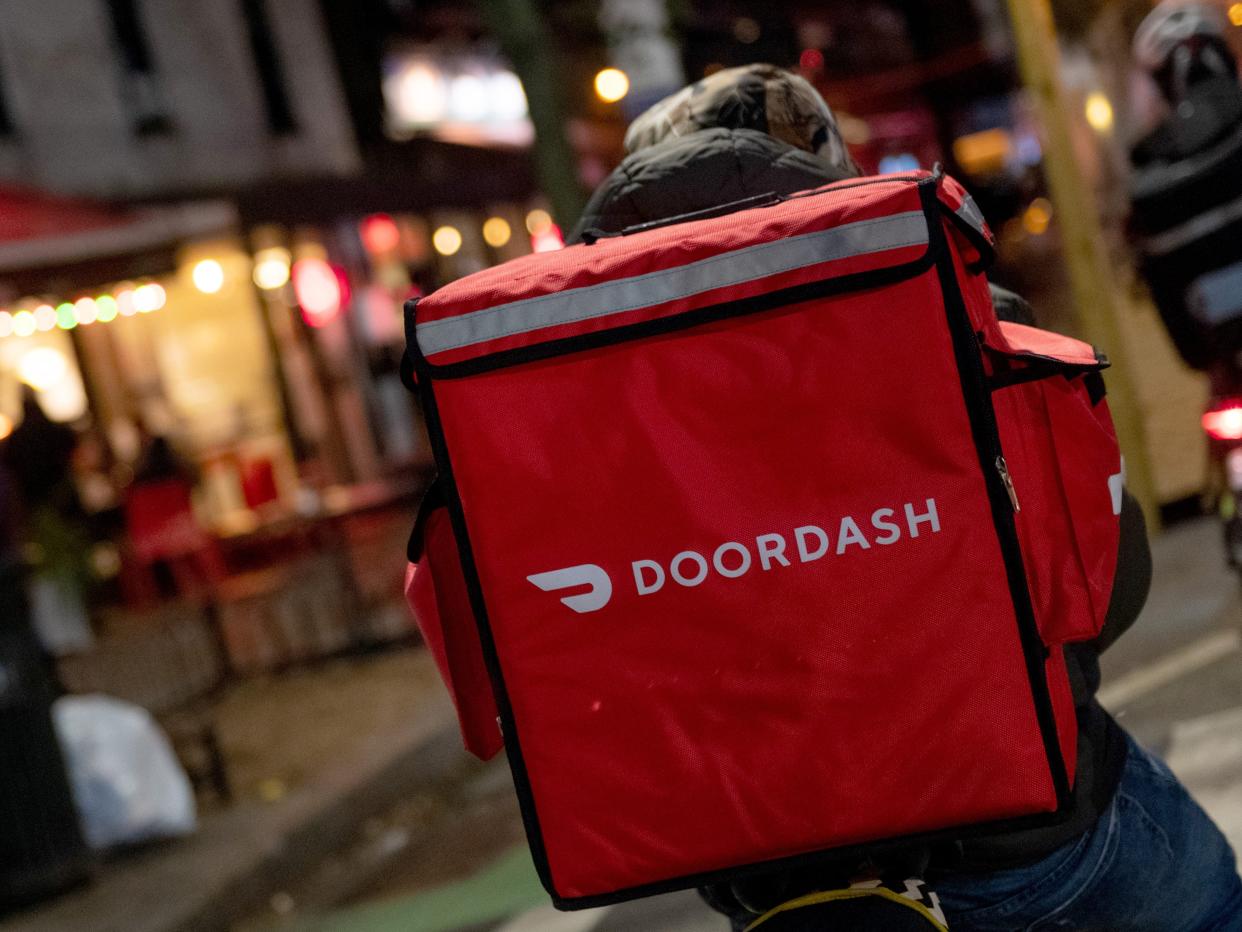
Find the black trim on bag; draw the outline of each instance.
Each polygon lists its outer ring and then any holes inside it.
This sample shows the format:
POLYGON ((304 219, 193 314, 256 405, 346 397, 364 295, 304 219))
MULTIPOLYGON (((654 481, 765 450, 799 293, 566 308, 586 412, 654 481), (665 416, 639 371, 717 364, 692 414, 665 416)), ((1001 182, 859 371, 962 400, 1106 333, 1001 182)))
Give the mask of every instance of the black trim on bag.
MULTIPOLYGON (((597 895, 566 897, 556 892, 513 713, 494 640, 431 378, 420 378, 417 385, 439 474, 436 481, 448 509, 483 652, 495 694, 508 758, 535 867, 541 882, 558 909, 573 910, 599 907, 710 884, 834 863, 843 858, 857 858, 859 862, 910 846, 945 843, 1056 826, 1073 816, 1072 796, 1060 747, 1045 667, 1047 653, 1038 632, 1025 575, 1015 521, 1007 494, 993 465, 1001 444, 976 338, 972 330, 940 217, 949 210, 939 199, 936 176, 918 182, 929 229, 928 253, 914 263, 818 283, 816 287, 849 280, 851 288, 836 287, 808 295, 805 285, 764 296, 759 307, 752 298, 742 302, 743 311, 726 304, 605 332, 560 341, 555 352, 534 354, 529 347, 487 357, 482 372, 585 349, 616 344, 781 306, 765 300, 780 294, 788 304, 899 281, 935 268, 940 279, 963 392, 1008 580, 1037 717, 1058 805, 1053 811, 814 851, 787 857, 677 877, 597 895)), ((439 380, 477 374, 467 363, 432 366, 418 353, 414 330, 414 303, 406 305, 406 332, 416 367, 439 380)))
POLYGON ((480 637, 480 644, 493 689, 512 778, 520 804, 521 815, 536 870, 542 884, 554 898, 549 862, 523 757, 517 728, 491 628, 459 492, 456 482, 431 380, 423 380, 420 384, 420 393, 429 436, 438 471, 437 483, 441 486, 456 541, 470 604, 480 637))
POLYGON ((1042 363, 1034 366, 998 371, 987 377, 987 385, 990 391, 995 392, 1019 385, 1061 377, 1069 381, 1081 376, 1090 398, 1093 407, 1106 396, 1103 377, 1098 370, 1086 370, 1072 364, 1056 363, 1042 363))
POLYGON ((408 562, 415 564, 419 563, 423 555, 426 523, 432 512, 439 508, 447 507, 447 500, 440 478, 436 476, 424 494, 417 509, 416 518, 407 546, 407 556, 408 562))
POLYGON ((1098 406, 1107 396, 1107 390, 1105 381, 1101 372, 1095 371, 1087 374, 1084 378, 1084 384, 1087 390, 1089 399, 1092 407, 1098 406))
MULTIPOLYGON (((935 263, 944 298, 948 323, 972 432, 980 462, 1013 604, 1040 731, 1060 811, 1069 809, 1073 804, 1072 790, 1061 748, 1045 663, 1049 653, 1040 636, 1027 581, 1013 508, 996 463, 1003 450, 979 343, 970 320, 943 225, 929 222, 932 238, 930 250, 936 254, 935 263)), ((940 204, 934 188, 922 190, 929 217, 947 208, 940 204)))

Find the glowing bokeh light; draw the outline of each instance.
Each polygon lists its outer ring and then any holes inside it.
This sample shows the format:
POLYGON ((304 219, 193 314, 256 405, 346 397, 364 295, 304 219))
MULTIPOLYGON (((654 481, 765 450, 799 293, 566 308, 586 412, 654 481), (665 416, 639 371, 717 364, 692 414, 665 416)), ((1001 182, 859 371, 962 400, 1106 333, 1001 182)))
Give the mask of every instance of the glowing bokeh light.
POLYGON ((339 314, 343 303, 343 294, 341 284, 336 272, 328 262, 319 258, 305 258, 294 263, 292 267, 292 278, 294 291, 305 321, 314 328, 324 326, 339 314))
POLYGON ((94 323, 98 318, 98 309, 94 300, 89 297, 84 297, 77 300, 74 304, 76 318, 79 324, 86 325, 94 323))
POLYGON ((68 302, 64 302, 57 306, 56 310, 57 322, 57 326, 63 330, 70 330, 77 326, 76 310, 73 304, 68 302))
POLYGON ((289 281, 290 275, 291 256, 288 250, 281 247, 271 247, 259 251, 256 255, 253 273, 253 280, 258 287, 264 290, 275 290, 281 288, 289 281))
POLYGON ((540 209, 534 209, 528 213, 525 219, 525 224, 528 231, 531 235, 537 235, 545 231, 552 226, 553 221, 551 216, 546 210, 540 209))
POLYGON ((13 333, 13 317, 11 313, 7 311, 0 311, 0 337, 6 337, 13 333))
POLYGON ((193 267, 191 274, 192 280, 196 288, 204 294, 215 294, 221 291, 225 282, 225 273, 221 263, 214 259, 206 259, 198 261, 193 267))
POLYGON ((37 327, 34 315, 31 312, 23 310, 14 314, 12 320, 12 331, 14 335, 21 337, 29 336, 35 332, 37 327))
POLYGON ((46 332, 55 328, 57 324, 57 314, 55 309, 51 305, 43 304, 35 308, 33 312, 35 318, 37 331, 46 332))
POLYGON ((32 349, 24 354, 19 360, 17 368, 19 379, 38 391, 46 391, 59 383, 68 373, 69 364, 64 354, 53 348, 45 346, 32 349))
POLYGON ((614 103, 620 101, 628 94, 630 85, 628 76, 618 68, 604 68, 596 74, 594 81, 595 92, 599 99, 607 103, 614 103))
POLYGON ((1022 220, 1023 228, 1032 235, 1040 236, 1048 231, 1053 215, 1053 206, 1047 198, 1036 198, 1024 213, 1022 220))
POLYGON ((483 238, 488 245, 494 248, 499 248, 504 246, 510 241, 512 233, 510 225, 504 218, 494 216, 488 218, 484 223, 482 229, 483 238))
POLYGON ((455 77, 450 81, 448 102, 449 110, 456 119, 466 122, 477 122, 487 118, 490 108, 487 84, 480 77, 470 74, 463 74, 455 77))
POLYGON ((111 294, 104 294, 96 298, 97 318, 100 322, 109 322, 113 320, 118 316, 119 308, 117 300, 111 294))
POLYGON ((531 239, 532 250, 537 253, 548 252, 558 250, 564 247, 563 235, 559 227, 553 224, 539 233, 533 235, 531 239))
POLYGON ((1085 102, 1085 116, 1091 127, 1100 133, 1108 133, 1113 129, 1115 117, 1112 103, 1104 93, 1097 91, 1088 95, 1085 102))
POLYGON ((488 79, 488 91, 491 102, 492 113, 496 119, 510 122, 524 119, 528 114, 528 102, 521 82, 517 75, 509 71, 499 71, 488 79))
POLYGON ((378 213, 364 218, 360 225, 360 236, 366 249, 373 254, 383 254, 391 252, 396 249, 400 241, 400 232, 396 223, 389 214, 378 213))
POLYGON ((1204 413, 1201 420, 1203 428, 1214 440, 1231 441, 1242 440, 1242 407, 1237 404, 1231 404, 1227 406, 1204 413))
POLYGON ((139 312, 148 313, 160 310, 166 304, 166 290, 157 283, 152 282, 142 285, 135 290, 133 299, 134 305, 139 312))
POLYGON ((133 288, 125 288, 117 291, 116 298, 118 313, 122 316, 127 317, 135 315, 138 311, 134 301, 135 293, 133 288))
POLYGON ((458 252, 462 245, 462 235, 455 227, 447 225, 438 228, 433 232, 432 241, 435 250, 445 256, 451 256, 458 252))

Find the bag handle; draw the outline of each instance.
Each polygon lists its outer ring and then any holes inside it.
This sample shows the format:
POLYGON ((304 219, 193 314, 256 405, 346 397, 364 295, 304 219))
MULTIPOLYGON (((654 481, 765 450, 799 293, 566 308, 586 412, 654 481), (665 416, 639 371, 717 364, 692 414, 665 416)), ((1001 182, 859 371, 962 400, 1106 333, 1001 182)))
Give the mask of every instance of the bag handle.
POLYGON ((582 241, 589 246, 602 239, 622 237, 687 222, 713 218, 746 209, 776 205, 784 201, 785 196, 770 192, 700 210, 681 214, 675 216, 628 226, 619 231, 606 232, 596 228, 588 228, 581 233, 582 241))

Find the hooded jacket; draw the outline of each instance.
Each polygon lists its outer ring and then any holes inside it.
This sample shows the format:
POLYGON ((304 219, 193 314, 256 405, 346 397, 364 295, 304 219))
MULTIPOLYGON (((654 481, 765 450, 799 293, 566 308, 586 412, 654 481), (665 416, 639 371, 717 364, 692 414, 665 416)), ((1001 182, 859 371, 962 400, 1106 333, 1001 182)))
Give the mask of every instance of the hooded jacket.
MULTIPOLYGON (((802 79, 764 64, 721 72, 680 92, 639 117, 625 137, 629 154, 593 195, 570 239, 618 233, 633 225, 673 219, 684 214, 724 209, 735 202, 767 194, 790 194, 860 174, 846 152, 832 115, 817 93, 802 79)), ((1066 656, 1080 727, 1074 807, 1068 819, 1054 827, 1003 834, 945 845, 931 852, 927 876, 934 881, 936 871, 993 871, 1036 862, 1089 829, 1113 800, 1127 753, 1123 731, 1094 698, 1100 682, 1099 655, 1136 620, 1150 588, 1151 559, 1142 512, 1127 492, 1123 504, 1118 568, 1107 621, 1097 641, 1067 646, 1066 656)), ((784 875, 747 881, 742 899, 752 914, 773 908, 793 894, 822 888, 831 868, 802 876, 784 875)), ((994 304, 1001 319, 1034 325, 1031 306, 1015 294, 993 287, 994 304)), ((737 891, 714 889, 704 895, 723 912, 738 901, 737 891)), ((841 883, 856 865, 842 865, 841 883)))

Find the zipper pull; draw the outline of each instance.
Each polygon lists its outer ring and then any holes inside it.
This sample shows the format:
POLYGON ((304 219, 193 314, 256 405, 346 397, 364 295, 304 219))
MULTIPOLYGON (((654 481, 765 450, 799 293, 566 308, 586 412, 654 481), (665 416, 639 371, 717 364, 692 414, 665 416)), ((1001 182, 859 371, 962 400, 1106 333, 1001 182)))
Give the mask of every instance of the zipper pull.
POLYGON ((1007 492, 1012 506, 1015 513, 1021 512, 1020 505, 1014 484, 1006 462, 1003 456, 998 455, 995 461, 995 466, 1007 492))

